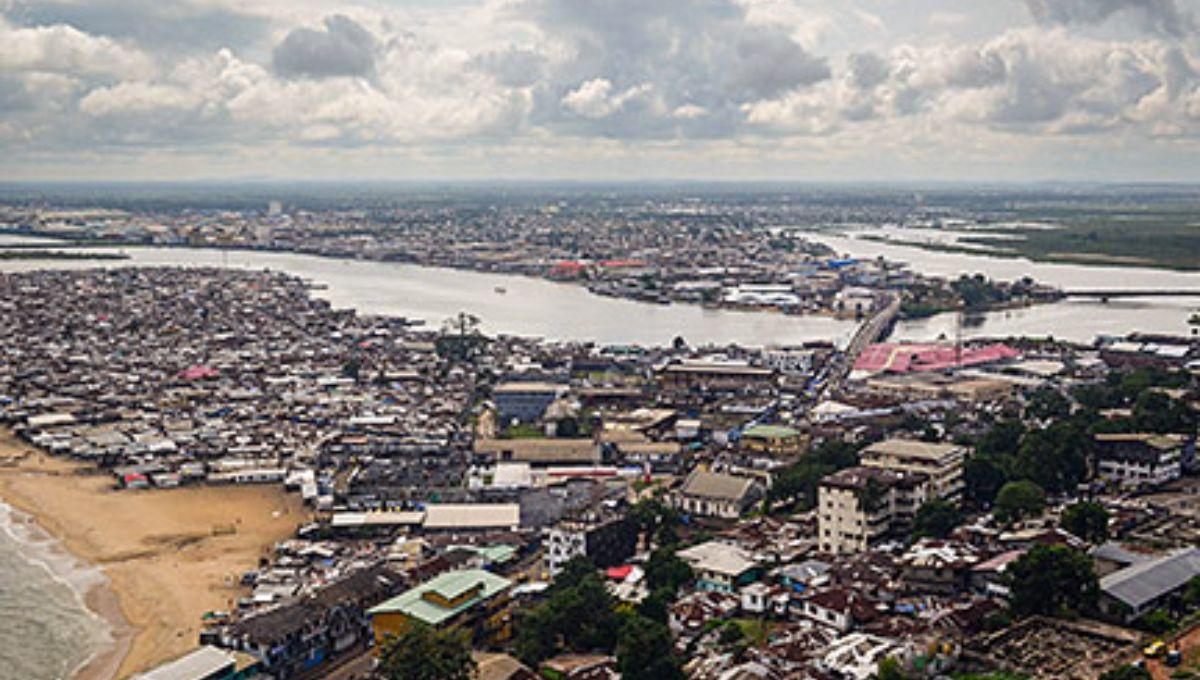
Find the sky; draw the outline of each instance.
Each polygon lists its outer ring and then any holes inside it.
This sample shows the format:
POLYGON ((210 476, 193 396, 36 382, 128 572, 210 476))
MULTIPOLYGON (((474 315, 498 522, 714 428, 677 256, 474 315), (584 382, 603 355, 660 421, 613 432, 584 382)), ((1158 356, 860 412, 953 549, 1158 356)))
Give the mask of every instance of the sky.
POLYGON ((527 180, 1016 181, 1195 181, 1200 161, 1200 0, 128 0, 0 0, 0 180, 527 180))

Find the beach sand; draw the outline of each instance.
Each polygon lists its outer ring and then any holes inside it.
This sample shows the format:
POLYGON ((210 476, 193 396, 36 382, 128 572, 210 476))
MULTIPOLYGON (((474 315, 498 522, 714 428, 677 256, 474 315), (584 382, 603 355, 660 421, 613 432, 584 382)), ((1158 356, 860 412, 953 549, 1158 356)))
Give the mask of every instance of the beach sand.
POLYGON ((117 491, 110 475, 96 473, 88 466, 46 455, 0 431, 0 487, 0 500, 32 516, 72 554, 102 568, 109 581, 109 588, 94 588, 86 598, 88 606, 113 624, 117 644, 112 652, 93 661, 80 676, 86 678, 127 677, 196 648, 204 612, 232 609, 244 590, 238 587, 239 576, 269 554, 274 543, 289 538, 308 515, 297 495, 284 493, 278 486, 192 487, 169 490, 117 491))

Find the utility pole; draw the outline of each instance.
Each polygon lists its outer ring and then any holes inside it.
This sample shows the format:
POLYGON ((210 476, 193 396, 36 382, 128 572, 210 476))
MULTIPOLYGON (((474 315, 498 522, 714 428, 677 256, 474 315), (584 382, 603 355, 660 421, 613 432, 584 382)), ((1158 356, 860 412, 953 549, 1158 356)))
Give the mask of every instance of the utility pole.
POLYGON ((956 322, 955 337, 955 368, 961 368, 962 364, 962 341, 963 319, 963 310, 959 308, 955 318, 956 322))

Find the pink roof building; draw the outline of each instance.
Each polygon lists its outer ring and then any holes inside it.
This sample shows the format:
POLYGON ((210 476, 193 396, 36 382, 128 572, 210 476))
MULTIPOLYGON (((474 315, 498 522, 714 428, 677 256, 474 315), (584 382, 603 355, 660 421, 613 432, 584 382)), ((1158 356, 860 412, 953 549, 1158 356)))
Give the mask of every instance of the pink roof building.
POLYGON ((1021 356, 1018 351, 1003 344, 997 344, 962 348, 961 358, 953 345, 931 344, 881 343, 867 347, 855 362, 854 369, 858 371, 903 373, 947 370, 952 368, 986 364, 1015 358, 1021 356))
POLYGON ((219 376, 219 371, 211 367, 200 365, 196 365, 184 370, 179 375, 182 379, 189 380, 199 380, 215 378, 219 376))

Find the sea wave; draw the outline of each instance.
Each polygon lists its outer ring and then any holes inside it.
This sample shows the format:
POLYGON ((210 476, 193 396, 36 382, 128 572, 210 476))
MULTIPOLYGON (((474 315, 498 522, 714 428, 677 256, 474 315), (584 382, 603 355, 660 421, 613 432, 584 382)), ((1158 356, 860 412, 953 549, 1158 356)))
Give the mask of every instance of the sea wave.
POLYGON ((0 680, 58 680, 72 677, 96 657, 112 649, 115 641, 111 624, 86 606, 86 596, 93 588, 106 586, 107 579, 101 570, 69 553, 29 515, 0 502, 0 615, 7 624, 0 628, 0 680))

